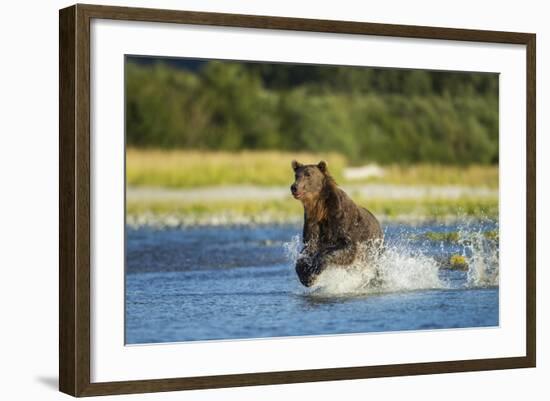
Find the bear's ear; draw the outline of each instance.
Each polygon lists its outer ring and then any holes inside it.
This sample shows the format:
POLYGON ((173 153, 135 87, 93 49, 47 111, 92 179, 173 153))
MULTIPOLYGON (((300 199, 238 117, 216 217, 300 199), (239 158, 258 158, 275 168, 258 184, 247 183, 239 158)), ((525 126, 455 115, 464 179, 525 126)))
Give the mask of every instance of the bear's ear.
POLYGON ((327 171, 327 162, 325 161, 320 161, 317 165, 317 166, 321 172, 326 173, 327 171))
POLYGON ((303 166, 304 165, 295 160, 294 159, 291 163, 291 165, 294 171, 295 171, 299 168, 303 166))

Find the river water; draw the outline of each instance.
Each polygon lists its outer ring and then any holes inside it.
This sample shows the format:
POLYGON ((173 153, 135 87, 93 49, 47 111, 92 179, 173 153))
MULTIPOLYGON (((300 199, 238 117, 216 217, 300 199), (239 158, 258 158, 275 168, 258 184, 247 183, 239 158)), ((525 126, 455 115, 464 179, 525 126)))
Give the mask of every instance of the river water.
POLYGON ((316 286, 310 289, 300 286, 293 268, 300 246, 300 227, 295 225, 192 227, 157 230, 149 228, 128 229, 126 249, 125 330, 127 344, 334 334, 499 326, 498 241, 494 234, 498 228, 494 221, 464 223, 407 225, 392 224, 385 226, 385 251, 374 267, 359 262, 347 269, 332 267, 321 275, 316 286), (452 256, 468 265, 462 269, 451 268, 449 261, 452 256), (370 281, 373 267, 377 269, 381 280, 376 286, 370 281))

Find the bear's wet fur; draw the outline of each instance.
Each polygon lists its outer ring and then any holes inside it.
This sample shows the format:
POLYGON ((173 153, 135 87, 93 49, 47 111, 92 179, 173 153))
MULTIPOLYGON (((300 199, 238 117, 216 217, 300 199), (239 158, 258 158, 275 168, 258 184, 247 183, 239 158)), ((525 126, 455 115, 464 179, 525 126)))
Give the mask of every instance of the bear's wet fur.
POLYGON ((357 206, 349 196, 339 187, 329 173, 326 162, 322 161, 317 164, 305 165, 293 160, 292 165, 295 175, 295 181, 291 187, 292 195, 303 203, 304 211, 303 242, 304 246, 296 263, 296 271, 300 281, 304 286, 309 287, 314 284, 318 275, 329 265, 349 266, 359 257, 358 252, 377 253, 381 248, 383 240, 383 234, 379 222, 371 212, 364 208, 357 206))

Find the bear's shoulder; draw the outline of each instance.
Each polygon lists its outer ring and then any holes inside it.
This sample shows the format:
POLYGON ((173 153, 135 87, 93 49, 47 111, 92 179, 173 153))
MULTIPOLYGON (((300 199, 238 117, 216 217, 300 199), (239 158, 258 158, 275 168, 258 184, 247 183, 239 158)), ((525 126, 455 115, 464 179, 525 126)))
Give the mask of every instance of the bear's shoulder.
POLYGON ((329 203, 328 208, 329 213, 334 217, 339 218, 352 215, 354 210, 357 210, 358 206, 354 202, 347 194, 342 188, 335 187, 331 195, 328 200, 329 203))

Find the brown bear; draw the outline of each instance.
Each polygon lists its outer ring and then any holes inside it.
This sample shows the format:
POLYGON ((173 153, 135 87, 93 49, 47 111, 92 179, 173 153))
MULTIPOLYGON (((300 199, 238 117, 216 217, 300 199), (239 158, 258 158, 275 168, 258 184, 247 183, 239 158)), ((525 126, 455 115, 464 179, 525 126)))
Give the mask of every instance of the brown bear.
POLYGON ((319 274, 329 265, 347 266, 353 263, 359 252, 377 251, 382 248, 383 234, 379 223, 373 214, 364 208, 357 206, 345 192, 339 188, 329 173, 326 162, 322 161, 317 164, 305 165, 293 160, 292 165, 295 175, 295 181, 291 187, 291 192, 295 199, 300 200, 304 207, 303 248, 297 261, 295 268, 300 281, 304 286, 309 287, 314 284, 319 274))

